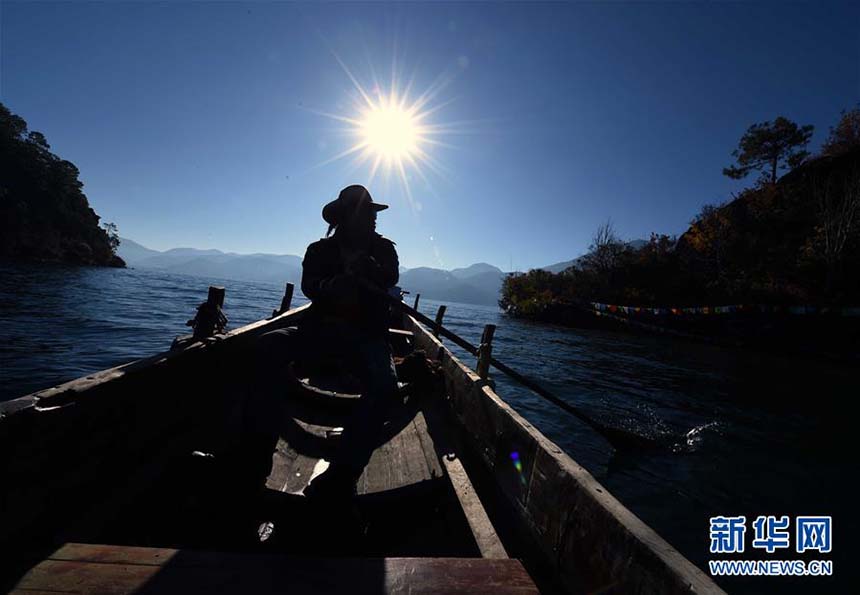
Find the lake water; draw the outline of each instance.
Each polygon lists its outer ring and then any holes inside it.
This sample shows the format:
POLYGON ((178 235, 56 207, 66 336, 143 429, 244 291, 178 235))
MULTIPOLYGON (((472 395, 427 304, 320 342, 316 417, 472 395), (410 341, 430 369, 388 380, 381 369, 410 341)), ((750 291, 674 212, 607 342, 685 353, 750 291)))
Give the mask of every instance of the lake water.
MULTIPOLYGON (((486 323, 497 324, 493 356, 543 383, 549 390, 603 422, 644 435, 671 433, 679 437, 673 448, 618 453, 583 423, 497 374, 497 393, 594 475, 630 509, 703 569, 708 558, 730 558, 708 554, 709 516, 744 515, 748 518, 747 552, 752 535, 751 520, 760 515, 802 515, 832 515, 834 530, 834 578, 728 579, 720 583, 731 592, 848 592, 838 588, 856 574, 851 554, 858 549, 849 538, 857 524, 849 503, 856 499, 850 486, 856 425, 850 411, 860 392, 857 370, 846 366, 722 348, 661 336, 633 335, 611 331, 575 330, 511 320, 492 307, 448 303, 445 326, 476 344, 486 323)), ((1 266, 0 271, 0 401, 8 399, 167 349, 175 336, 189 332, 185 326, 212 283, 227 286, 225 309, 232 329, 270 315, 282 297, 283 286, 176 275, 144 270, 52 267, 28 268, 1 266)), ((420 310, 432 317, 439 303, 422 299, 420 310)), ((775 553, 770 559, 797 559, 793 549, 775 553)), ((474 365, 474 358, 454 348, 467 364, 474 365)))

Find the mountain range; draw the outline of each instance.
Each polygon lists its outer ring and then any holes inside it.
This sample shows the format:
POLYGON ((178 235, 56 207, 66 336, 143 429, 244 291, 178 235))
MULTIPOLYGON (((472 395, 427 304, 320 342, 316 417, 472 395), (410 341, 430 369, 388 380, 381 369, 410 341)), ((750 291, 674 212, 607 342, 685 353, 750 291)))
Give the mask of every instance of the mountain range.
MULTIPOLYGON (((129 239, 122 238, 117 252, 130 267, 207 277, 281 283, 291 282, 299 289, 301 282, 301 257, 293 255, 227 253, 213 249, 176 248, 165 251, 153 250, 129 239)), ((496 305, 505 273, 496 267, 485 263, 477 263, 468 267, 449 270, 424 267, 408 269, 401 266, 399 286, 413 294, 419 293, 429 299, 475 304, 496 305)))
MULTIPOLYGON (((291 282, 299 289, 301 282, 301 257, 293 255, 227 253, 214 249, 175 248, 165 251, 153 250, 129 239, 121 238, 117 253, 130 267, 161 270, 167 272, 218 278, 281 283, 291 282)), ((467 267, 448 270, 427 267, 407 268, 401 267, 399 286, 413 295, 419 293, 427 299, 486 305, 496 305, 500 296, 502 282, 507 273, 492 265, 485 263, 477 263, 467 267)), ((578 262, 574 260, 541 267, 546 270, 556 273, 578 262)))

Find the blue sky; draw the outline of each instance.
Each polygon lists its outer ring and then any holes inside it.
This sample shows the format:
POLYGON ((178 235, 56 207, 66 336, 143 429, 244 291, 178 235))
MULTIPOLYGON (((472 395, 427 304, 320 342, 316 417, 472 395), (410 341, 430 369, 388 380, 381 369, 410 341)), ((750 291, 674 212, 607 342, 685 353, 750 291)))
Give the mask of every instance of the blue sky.
POLYGON ((622 238, 647 238, 651 231, 680 234, 703 204, 723 201, 744 185, 721 176, 745 127, 781 115, 816 128, 811 149, 817 149, 842 110, 860 102, 860 9, 857 4, 635 3, 530 4, 452 3, 423 4, 185 3, 4 3, 0 4, 0 100, 46 135, 54 151, 78 165, 90 202, 104 220, 117 223, 122 235, 157 249, 185 246, 243 252, 304 253, 305 246, 325 233, 319 210, 343 185, 368 182, 370 168, 347 159, 325 162, 357 141, 344 124, 321 113, 355 117, 356 90, 336 55, 368 91, 376 80, 387 89, 394 71, 401 81, 413 80, 411 99, 430 88, 438 90, 426 107, 438 107, 425 121, 445 129, 442 146, 425 146, 441 170, 407 171, 411 204, 398 177, 377 175, 369 187, 375 199, 393 207, 380 215, 379 231, 397 242, 402 265, 457 267, 481 261, 522 270, 572 258, 585 251, 597 226, 610 217, 622 238))

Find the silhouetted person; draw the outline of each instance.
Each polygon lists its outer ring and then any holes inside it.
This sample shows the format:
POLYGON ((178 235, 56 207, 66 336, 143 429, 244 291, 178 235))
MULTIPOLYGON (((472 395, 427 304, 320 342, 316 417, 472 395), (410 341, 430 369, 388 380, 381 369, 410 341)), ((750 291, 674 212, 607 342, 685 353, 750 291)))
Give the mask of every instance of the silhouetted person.
MULTIPOLYGON (((302 292, 313 301, 307 316, 298 328, 283 329, 265 334, 260 339, 260 357, 264 366, 282 373, 297 358, 312 358, 329 355, 342 357, 350 370, 362 383, 362 396, 342 435, 336 456, 327 471, 313 481, 305 491, 307 497, 350 496, 372 453, 383 423, 385 410, 397 392, 397 379, 388 338, 389 305, 385 297, 367 289, 365 283, 386 292, 398 282, 398 259, 393 243, 375 232, 377 212, 386 209, 388 205, 374 203, 364 186, 354 185, 342 190, 337 199, 324 206, 322 214, 329 227, 326 237, 308 246, 303 262, 302 292)), ((284 398, 282 386, 280 394, 269 387, 267 398, 284 398)))

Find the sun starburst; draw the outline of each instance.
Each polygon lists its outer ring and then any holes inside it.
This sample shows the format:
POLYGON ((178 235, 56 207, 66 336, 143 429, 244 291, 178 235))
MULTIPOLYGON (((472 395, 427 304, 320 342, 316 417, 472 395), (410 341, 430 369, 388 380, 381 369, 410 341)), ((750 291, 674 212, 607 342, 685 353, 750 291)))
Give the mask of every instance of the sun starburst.
POLYGON ((384 91, 374 77, 374 84, 367 89, 337 56, 335 56, 352 83, 355 91, 350 115, 316 112, 346 124, 345 131, 349 139, 349 146, 341 152, 326 160, 321 166, 351 156, 355 168, 368 167, 368 184, 379 174, 387 180, 393 176, 400 180, 411 206, 417 208, 409 184, 412 171, 429 186, 428 172, 441 176, 445 176, 445 168, 430 153, 431 147, 448 146, 441 138, 452 131, 452 126, 431 121, 431 116, 448 104, 436 102, 438 94, 449 83, 450 77, 441 76, 422 93, 413 99, 410 95, 411 83, 402 88, 398 83, 398 77, 393 74, 388 89, 384 91))
POLYGON ((395 104, 381 103, 368 110, 360 120, 360 133, 369 150, 377 156, 382 158, 388 162, 407 158, 415 153, 421 140, 421 131, 419 123, 413 113, 395 104))

